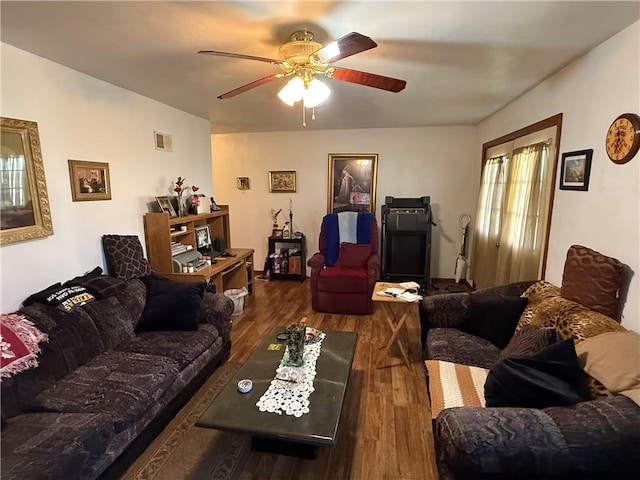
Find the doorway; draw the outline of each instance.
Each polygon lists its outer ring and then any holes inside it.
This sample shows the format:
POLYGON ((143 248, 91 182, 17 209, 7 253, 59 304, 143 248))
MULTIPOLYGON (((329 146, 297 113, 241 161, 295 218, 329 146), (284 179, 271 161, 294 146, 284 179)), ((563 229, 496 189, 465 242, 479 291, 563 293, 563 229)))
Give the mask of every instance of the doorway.
POLYGON ((551 220, 562 119, 561 113, 484 144, 482 159, 482 172, 471 264, 471 277, 479 289, 517 281, 541 279, 545 274, 551 220))

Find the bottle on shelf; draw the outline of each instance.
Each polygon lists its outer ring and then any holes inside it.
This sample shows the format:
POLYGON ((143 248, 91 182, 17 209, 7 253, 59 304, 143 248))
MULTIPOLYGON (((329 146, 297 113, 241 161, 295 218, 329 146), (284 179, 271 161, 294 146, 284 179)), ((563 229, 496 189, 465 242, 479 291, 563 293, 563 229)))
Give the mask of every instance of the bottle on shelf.
POLYGON ((281 269, 281 273, 289 273, 289 265, 288 250, 284 249, 281 250, 282 260, 281 269))
POLYGON ((290 221, 289 223, 288 221, 284 223, 283 232, 283 238, 291 238, 291 232, 290 221))

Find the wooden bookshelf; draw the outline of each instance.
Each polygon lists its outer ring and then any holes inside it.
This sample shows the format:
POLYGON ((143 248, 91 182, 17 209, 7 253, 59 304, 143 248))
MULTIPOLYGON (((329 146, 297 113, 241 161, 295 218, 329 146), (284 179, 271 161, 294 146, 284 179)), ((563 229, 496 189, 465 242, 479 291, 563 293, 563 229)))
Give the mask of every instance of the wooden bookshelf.
POLYGON ((221 205, 220 210, 210 213, 190 215, 183 217, 170 218, 168 213, 148 213, 143 216, 147 257, 154 271, 161 275, 180 282, 196 282, 203 281, 215 284, 217 293, 222 293, 227 289, 247 287, 251 291, 250 279, 253 274, 253 249, 243 249, 230 248, 226 250, 236 255, 232 257, 215 257, 216 263, 193 273, 175 273, 173 264, 172 242, 178 242, 195 250, 196 246, 195 230, 198 226, 209 225, 211 238, 218 237, 225 239, 227 247, 231 245, 229 222, 229 210, 227 205, 221 205))

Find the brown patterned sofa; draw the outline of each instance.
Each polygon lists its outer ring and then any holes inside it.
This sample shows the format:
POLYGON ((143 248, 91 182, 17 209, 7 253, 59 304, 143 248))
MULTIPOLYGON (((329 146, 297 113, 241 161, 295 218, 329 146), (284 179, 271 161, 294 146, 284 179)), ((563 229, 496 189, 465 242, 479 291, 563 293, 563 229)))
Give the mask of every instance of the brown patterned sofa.
MULTIPOLYGON (((151 277, 121 279, 123 287, 66 312, 55 306, 35 301, 21 308, 19 312, 49 338, 40 345, 39 366, 2 380, 1 478, 5 480, 66 479, 116 478, 137 453, 152 439, 211 373, 229 357, 231 343, 230 336, 233 302, 223 295, 201 292, 195 313, 195 324, 185 331, 174 325, 172 331, 154 330, 153 325, 140 332, 139 319, 149 313, 150 289, 168 288, 165 280, 148 281, 151 277)), ((153 323, 157 309, 148 320, 153 323)))
POLYGON ((433 431, 439 472, 442 480, 459 479, 626 479, 637 478, 640 460, 640 335, 627 330, 618 323, 622 263, 580 245, 569 248, 561 289, 546 282, 520 282, 470 293, 460 293, 425 297, 420 306, 423 352, 427 366, 433 417, 433 431), (557 345, 564 339, 575 346, 579 375, 583 375, 584 399, 575 404, 538 407, 484 406, 490 376, 497 378, 498 365, 530 362, 551 345, 557 345), (484 337, 469 332, 470 308, 475 302, 491 303, 491 299, 512 304, 521 296, 526 298, 526 305, 517 318, 513 334, 501 348, 495 345, 495 331, 484 337), (443 371, 455 372, 445 379, 443 371), (451 377, 455 385, 451 393, 451 377))

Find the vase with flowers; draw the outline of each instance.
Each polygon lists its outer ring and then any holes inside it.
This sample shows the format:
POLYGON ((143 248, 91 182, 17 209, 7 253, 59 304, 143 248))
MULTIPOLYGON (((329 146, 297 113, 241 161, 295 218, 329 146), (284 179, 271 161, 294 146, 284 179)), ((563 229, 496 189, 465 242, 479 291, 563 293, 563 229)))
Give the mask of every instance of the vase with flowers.
POLYGON ((177 195, 178 207, 178 216, 182 217, 187 215, 185 204, 182 197, 183 192, 186 190, 186 186, 184 184, 186 178, 179 176, 175 184, 174 191, 177 195))

